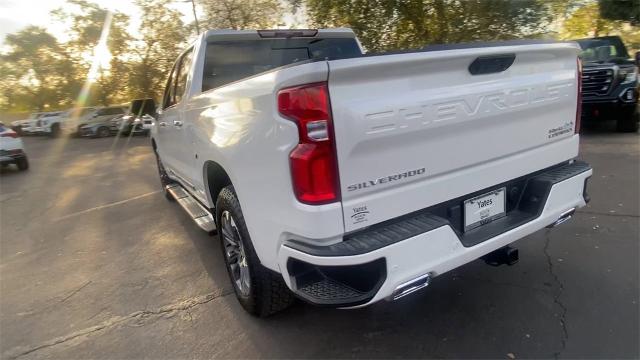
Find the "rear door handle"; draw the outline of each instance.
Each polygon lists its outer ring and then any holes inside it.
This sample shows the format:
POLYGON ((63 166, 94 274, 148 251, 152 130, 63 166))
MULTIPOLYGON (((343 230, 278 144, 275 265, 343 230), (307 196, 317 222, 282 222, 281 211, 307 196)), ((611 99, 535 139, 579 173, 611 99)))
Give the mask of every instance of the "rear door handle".
POLYGON ((174 126, 177 127, 182 127, 183 125, 183 121, 179 120, 175 120, 173 123, 174 126))

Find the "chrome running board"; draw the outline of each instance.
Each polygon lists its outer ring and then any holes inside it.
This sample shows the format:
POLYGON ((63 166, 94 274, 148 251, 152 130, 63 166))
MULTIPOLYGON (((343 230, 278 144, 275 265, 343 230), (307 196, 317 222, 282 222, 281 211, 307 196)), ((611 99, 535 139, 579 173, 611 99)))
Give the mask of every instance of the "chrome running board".
POLYGON ((169 193, 202 230, 209 232, 215 231, 216 229, 214 218, 210 211, 202 205, 189 193, 181 186, 177 184, 166 185, 166 189, 169 193))

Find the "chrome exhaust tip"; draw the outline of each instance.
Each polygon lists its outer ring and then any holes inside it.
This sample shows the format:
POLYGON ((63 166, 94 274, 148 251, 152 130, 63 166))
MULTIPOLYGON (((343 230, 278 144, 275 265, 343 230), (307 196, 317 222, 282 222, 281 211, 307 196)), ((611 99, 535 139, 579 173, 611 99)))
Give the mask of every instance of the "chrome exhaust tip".
POLYGON ((431 274, 427 273, 416 278, 401 284, 395 289, 391 296, 390 295, 391 300, 396 300, 419 290, 428 286, 432 278, 431 274))
POLYGON ((567 221, 572 218, 573 214, 574 214, 576 209, 572 208, 562 213, 557 220, 553 223, 547 226, 547 228, 552 228, 557 226, 567 221))

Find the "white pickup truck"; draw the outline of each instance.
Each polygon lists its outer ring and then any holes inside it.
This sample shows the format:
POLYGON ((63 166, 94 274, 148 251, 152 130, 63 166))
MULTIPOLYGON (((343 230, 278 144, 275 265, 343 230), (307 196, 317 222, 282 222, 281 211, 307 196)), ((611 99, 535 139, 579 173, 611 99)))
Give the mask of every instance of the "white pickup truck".
POLYGON ((152 133, 152 143, 166 196, 177 201, 204 231, 218 232, 229 274, 240 303, 249 313, 264 316, 285 308, 296 296, 313 304, 346 308, 365 306, 383 299, 394 300, 427 286, 432 278, 483 256, 495 264, 514 263, 518 253, 507 245, 531 233, 566 220, 589 200, 585 187, 592 171, 589 165, 575 159, 579 149, 580 48, 574 43, 524 41, 429 47, 419 51, 365 56, 352 32, 347 29, 310 30, 209 31, 201 35, 174 63, 152 133))
POLYGON ((22 130, 25 134, 36 135, 40 134, 55 137, 59 136, 62 122, 68 117, 67 113, 62 111, 58 111, 54 112, 45 112, 36 114, 28 124, 28 126, 23 126, 22 130))

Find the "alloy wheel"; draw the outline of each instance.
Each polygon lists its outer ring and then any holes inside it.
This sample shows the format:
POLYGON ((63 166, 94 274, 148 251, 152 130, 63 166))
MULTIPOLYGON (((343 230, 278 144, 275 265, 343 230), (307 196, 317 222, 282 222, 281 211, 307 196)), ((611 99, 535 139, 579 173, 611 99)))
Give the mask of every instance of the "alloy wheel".
POLYGON ((224 210, 221 215, 221 230, 225 257, 229 267, 232 280, 237 290, 244 296, 248 296, 251 288, 251 284, 249 268, 245 250, 241 237, 233 217, 228 210, 224 210))

